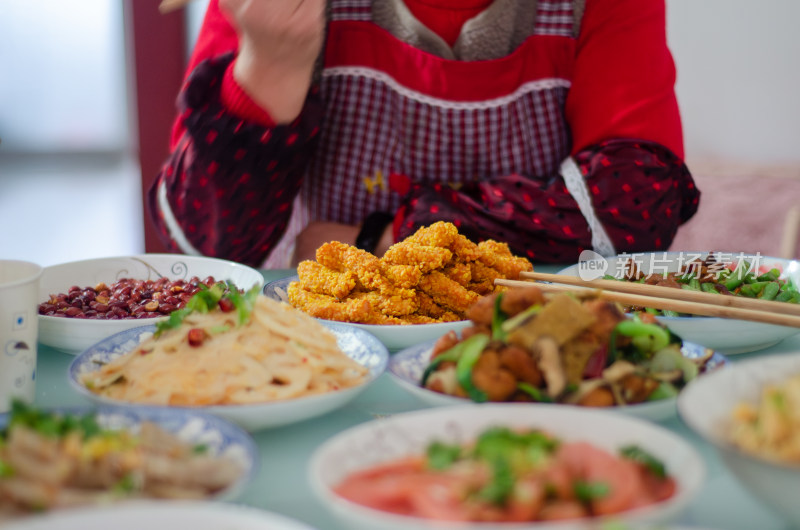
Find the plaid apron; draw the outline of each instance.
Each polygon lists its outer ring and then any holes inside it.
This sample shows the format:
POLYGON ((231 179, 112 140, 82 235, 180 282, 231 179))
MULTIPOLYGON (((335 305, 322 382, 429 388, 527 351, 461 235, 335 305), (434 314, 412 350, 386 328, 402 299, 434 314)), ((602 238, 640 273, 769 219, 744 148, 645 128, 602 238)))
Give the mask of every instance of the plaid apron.
POLYGON ((371 22, 371 0, 333 0, 320 89, 326 107, 319 145, 310 163, 286 233, 266 263, 267 268, 287 266, 296 235, 311 221, 330 221, 358 225, 371 211, 396 211, 403 197, 389 187, 392 174, 404 175, 414 181, 458 185, 479 179, 489 179, 514 173, 537 179, 554 175, 572 147, 563 107, 570 84, 574 50, 572 1, 538 0, 534 34, 508 56, 496 60, 464 62, 440 59, 403 43, 371 22))

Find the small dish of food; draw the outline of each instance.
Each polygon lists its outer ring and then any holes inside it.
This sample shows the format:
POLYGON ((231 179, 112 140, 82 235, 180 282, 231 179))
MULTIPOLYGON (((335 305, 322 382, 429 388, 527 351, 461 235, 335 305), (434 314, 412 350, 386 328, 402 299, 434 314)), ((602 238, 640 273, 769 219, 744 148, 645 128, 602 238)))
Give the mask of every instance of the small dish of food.
POLYGON ((342 406, 361 392, 385 370, 389 352, 376 338, 366 332, 337 323, 323 323, 283 303, 265 298, 257 285, 244 294, 218 284, 195 295, 184 308, 157 325, 134 328, 105 339, 76 357, 69 369, 70 382, 82 394, 99 403, 122 405, 141 404, 175 407, 195 407, 230 420, 250 430, 279 426, 316 416, 342 406))
POLYGON ((261 272, 243 265, 220 259, 170 254, 147 254, 135 256, 102 258, 78 261, 46 267, 40 280, 39 341, 43 344, 68 353, 77 354, 101 340, 118 332, 143 325, 149 319, 164 320, 172 311, 182 308, 190 297, 203 286, 209 286, 218 281, 229 282, 244 290, 264 283, 261 272))
POLYGON ((403 350, 392 357, 388 370, 396 382, 430 405, 445 406, 469 400, 476 402, 538 402, 612 408, 624 413, 653 420, 661 420, 674 415, 677 395, 686 384, 700 375, 725 365, 727 359, 709 349, 684 342, 648 316, 627 319, 615 304, 592 298, 581 300, 567 294, 547 296, 535 287, 513 289, 484 298, 469 311, 472 326, 463 330, 460 337, 453 332, 439 339, 403 350))
MULTIPOLYGON (((723 296, 738 296, 796 304, 800 303, 800 261, 740 253, 655 252, 647 253, 623 254, 600 261, 605 273, 601 278, 642 283, 719 294, 723 296)), ((685 340, 708 347, 725 354, 736 354, 764 349, 800 332, 800 328, 726 318, 692 316, 670 312, 664 312, 642 307, 628 307, 628 311, 647 311, 685 340)), ((585 276, 588 270, 580 263, 562 270, 557 274, 579 277, 585 276)), ((595 268, 590 279, 598 278, 595 268)))
POLYGON ((3 527, 7 530, 109 530, 140 530, 144 528, 162 529, 173 528, 190 528, 194 530, 216 530, 225 529, 248 530, 314 530, 300 522, 278 514, 250 507, 225 503, 194 501, 172 501, 168 502, 137 500, 106 506, 86 508, 78 508, 16 520, 3 527))
POLYGON ((395 415, 353 427, 328 440, 315 451, 309 467, 309 480, 315 493, 347 529, 394 530, 441 528, 445 521, 465 530, 510 529, 584 528, 613 521, 620 524, 663 522, 679 514, 698 492, 704 480, 705 466, 699 454, 688 442, 664 428, 643 420, 600 411, 535 404, 509 403, 439 408, 395 415))
POLYGON ((792 528, 800 524, 800 506, 797 501, 797 493, 800 489, 800 354, 766 356, 735 363, 730 368, 702 378, 688 386, 678 398, 678 412, 683 421, 693 430, 715 447, 726 466, 751 494, 792 523, 792 528))
POLYGON ((132 499, 231 499, 236 497, 257 472, 258 464, 257 449, 251 437, 238 427, 216 417, 193 411, 150 408, 70 408, 42 410, 15 401, 10 412, 0 416, 0 515, 0 521, 40 512, 85 505, 94 506, 132 499))
POLYGON ((264 292, 268 297, 285 301, 316 318, 350 323, 374 333, 392 352, 426 340, 437 338, 448 331, 463 328, 466 312, 480 297, 496 291, 495 279, 517 279, 520 272, 533 270, 528 259, 512 255, 507 244, 489 240, 476 244, 459 233, 454 224, 438 222, 421 228, 411 236, 393 246, 380 258, 357 248, 338 242, 325 243, 316 251, 316 260, 303 261, 298 266, 298 276, 266 284, 264 292), (414 325, 413 330, 404 327, 414 325))

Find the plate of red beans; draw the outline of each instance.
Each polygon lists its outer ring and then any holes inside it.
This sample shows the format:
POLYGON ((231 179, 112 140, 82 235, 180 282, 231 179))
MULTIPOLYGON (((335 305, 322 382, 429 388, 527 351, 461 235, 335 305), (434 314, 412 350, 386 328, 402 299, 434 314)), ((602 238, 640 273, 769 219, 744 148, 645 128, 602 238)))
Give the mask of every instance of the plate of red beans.
POLYGON ((64 263, 45 268, 40 281, 40 294, 38 331, 40 343, 68 353, 77 354, 103 339, 118 332, 166 318, 174 311, 182 308, 197 291, 218 282, 229 282, 242 291, 263 283, 263 276, 259 271, 250 267, 222 259, 172 254, 144 254, 134 256, 101 258, 64 263))

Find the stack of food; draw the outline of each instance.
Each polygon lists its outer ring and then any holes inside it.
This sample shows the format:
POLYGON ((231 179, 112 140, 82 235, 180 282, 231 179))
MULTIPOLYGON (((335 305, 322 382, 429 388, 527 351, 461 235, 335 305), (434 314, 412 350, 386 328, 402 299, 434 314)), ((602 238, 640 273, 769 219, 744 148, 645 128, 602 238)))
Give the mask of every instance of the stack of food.
POLYGON ((439 221, 428 227, 424 227, 408 238, 394 245, 380 258, 357 248, 338 242, 326 243, 317 250, 316 261, 302 261, 298 267, 299 281, 289 284, 288 297, 291 304, 317 318, 367 324, 419 324, 463 320, 468 309, 482 296, 496 292, 494 280, 500 278, 517 279, 520 272, 533 270, 528 259, 513 256, 507 244, 489 240, 475 244, 459 233, 455 225, 439 221))

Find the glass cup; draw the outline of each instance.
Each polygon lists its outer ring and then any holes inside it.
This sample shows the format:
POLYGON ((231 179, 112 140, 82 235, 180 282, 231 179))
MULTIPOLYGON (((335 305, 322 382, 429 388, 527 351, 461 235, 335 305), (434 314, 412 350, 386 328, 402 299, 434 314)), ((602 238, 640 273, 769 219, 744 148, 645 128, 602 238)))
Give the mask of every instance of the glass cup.
POLYGON ((7 412, 10 408, 13 398, 32 403, 35 395, 37 346, 39 281, 43 270, 41 266, 29 262, 13 260, 0 260, 0 412, 7 412))

